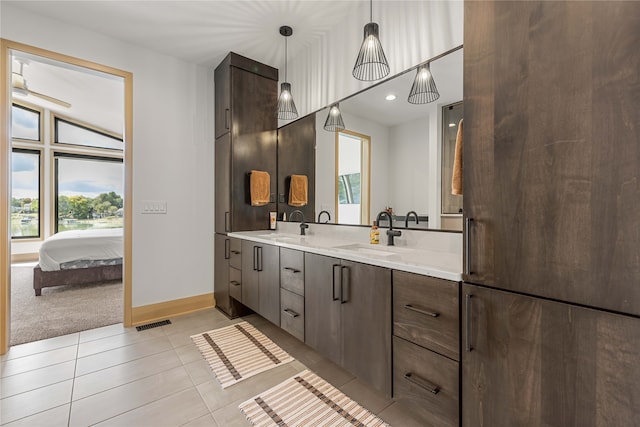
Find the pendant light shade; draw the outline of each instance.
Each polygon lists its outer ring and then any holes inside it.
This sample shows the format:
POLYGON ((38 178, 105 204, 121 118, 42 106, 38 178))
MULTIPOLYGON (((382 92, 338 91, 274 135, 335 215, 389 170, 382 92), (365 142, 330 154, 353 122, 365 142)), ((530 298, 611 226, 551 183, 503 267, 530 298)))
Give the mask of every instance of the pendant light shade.
POLYGON ((379 38, 379 27, 377 23, 372 22, 372 2, 370 2, 370 22, 364 26, 364 39, 354 66, 352 74, 356 79, 366 81, 372 81, 381 79, 389 74, 390 69, 379 38))
POLYGON ((278 119, 285 120, 290 120, 294 119, 298 117, 298 113, 294 102, 291 93, 291 87, 290 83, 284 82, 281 85, 281 91, 278 100, 278 105, 277 109, 278 115, 278 119))
POLYGON ((419 66, 408 98, 408 102, 414 104, 424 104, 432 102, 438 99, 440 95, 437 89, 435 82, 431 73, 429 63, 419 66))
POLYGON ((298 114, 291 92, 291 84, 285 80, 287 80, 287 38, 292 35, 293 31, 291 27, 287 26, 281 26, 279 30, 280 34, 285 37, 285 72, 284 81, 281 85, 281 91, 278 99, 277 114, 278 119, 285 120, 291 120, 297 118, 298 114))
POLYGON ((342 118, 338 103, 331 106, 324 125, 325 130, 333 132, 338 131, 346 129, 345 128, 344 122, 342 118))

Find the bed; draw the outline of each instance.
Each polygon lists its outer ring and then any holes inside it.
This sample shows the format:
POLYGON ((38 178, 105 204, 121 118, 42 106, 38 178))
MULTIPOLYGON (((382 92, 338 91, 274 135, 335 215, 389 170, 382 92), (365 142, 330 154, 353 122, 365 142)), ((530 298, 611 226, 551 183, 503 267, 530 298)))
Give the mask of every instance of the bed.
POLYGON ((34 276, 33 285, 36 296, 40 296, 43 288, 64 285, 75 285, 122 279, 122 264, 124 248, 122 227, 112 229, 95 229, 63 231, 48 238, 43 242, 39 251, 39 262, 34 268, 34 276))

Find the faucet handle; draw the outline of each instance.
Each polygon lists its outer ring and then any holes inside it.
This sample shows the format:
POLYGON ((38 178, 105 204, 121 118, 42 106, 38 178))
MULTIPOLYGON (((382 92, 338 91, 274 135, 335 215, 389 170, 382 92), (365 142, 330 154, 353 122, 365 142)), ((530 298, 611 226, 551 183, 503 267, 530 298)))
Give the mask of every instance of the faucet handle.
POLYGON ((305 230, 309 228, 309 225, 303 222, 304 223, 300 223, 300 235, 306 235, 305 230))

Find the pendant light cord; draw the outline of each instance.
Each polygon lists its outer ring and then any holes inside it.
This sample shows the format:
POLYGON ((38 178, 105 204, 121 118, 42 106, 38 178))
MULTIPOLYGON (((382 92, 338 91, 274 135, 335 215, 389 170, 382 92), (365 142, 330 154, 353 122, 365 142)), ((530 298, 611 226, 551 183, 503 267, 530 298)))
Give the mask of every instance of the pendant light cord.
POLYGON ((370 22, 373 22, 372 13, 372 0, 370 0, 370 22))
POLYGON ((285 77, 284 81, 287 82, 287 38, 289 37, 285 36, 285 77))

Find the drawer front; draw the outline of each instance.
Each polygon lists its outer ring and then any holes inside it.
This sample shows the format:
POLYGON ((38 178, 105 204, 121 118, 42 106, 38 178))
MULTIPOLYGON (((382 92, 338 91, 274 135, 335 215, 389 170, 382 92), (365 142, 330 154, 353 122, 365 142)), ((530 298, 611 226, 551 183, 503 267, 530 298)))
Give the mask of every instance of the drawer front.
POLYGON ((230 238, 230 257, 229 262, 230 266, 239 270, 242 270, 241 259, 242 259, 241 240, 236 238, 230 238))
POLYGON ((285 248, 280 248, 280 281, 281 287, 299 295, 304 295, 304 252, 285 248))
POLYGON ((459 283, 410 273, 393 270, 394 331, 394 335, 401 337, 453 359, 459 360, 459 283))
POLYGON ((296 294, 285 289, 281 289, 280 291, 281 305, 281 322, 280 324, 281 328, 285 330, 300 340, 304 342, 304 297, 296 294))
POLYGON ((229 268, 229 292, 230 296, 240 302, 242 302, 242 289, 241 270, 234 268, 229 268))
POLYGON ((401 401, 411 407, 422 421, 424 426, 459 426, 459 366, 457 362, 397 337, 393 337, 394 362, 393 378, 394 384, 394 399, 401 401))

